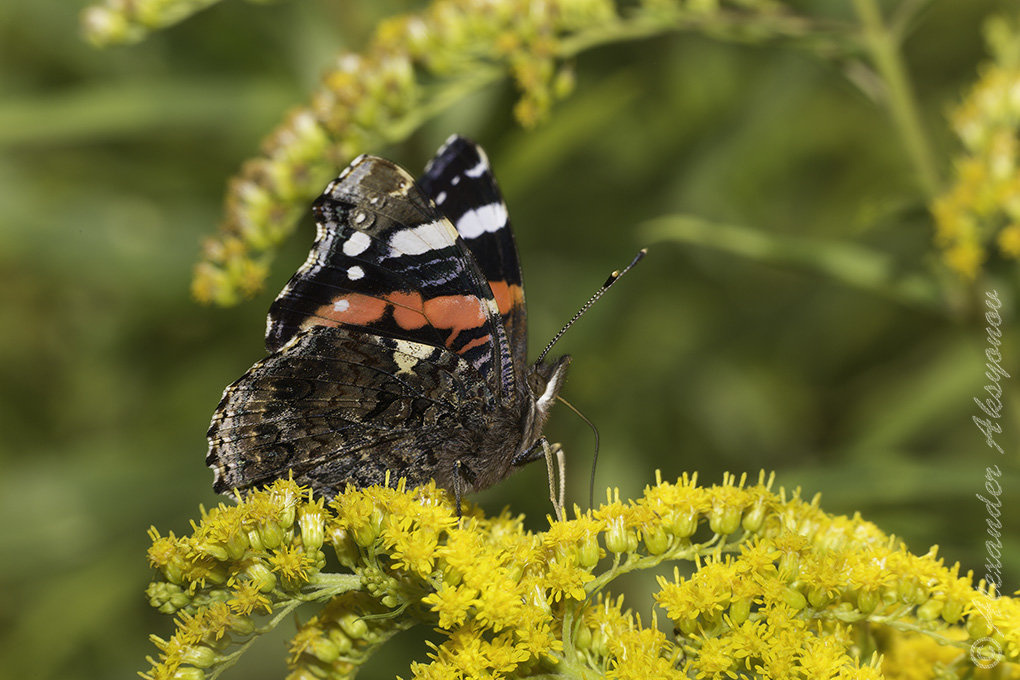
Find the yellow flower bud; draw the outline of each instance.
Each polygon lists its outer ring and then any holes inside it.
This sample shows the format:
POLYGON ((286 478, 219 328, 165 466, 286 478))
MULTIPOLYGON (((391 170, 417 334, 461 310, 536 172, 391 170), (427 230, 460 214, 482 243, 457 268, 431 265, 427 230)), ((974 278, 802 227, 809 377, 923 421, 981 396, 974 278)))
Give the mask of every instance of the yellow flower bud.
POLYGON ((313 656, 324 663, 331 663, 339 658, 340 652, 338 645, 329 638, 320 636, 311 641, 304 651, 313 656))
POLYGON ((624 526, 622 520, 617 519, 611 522, 609 529, 605 533, 604 539, 608 550, 614 554, 618 554, 630 552, 636 548, 637 544, 637 538, 632 531, 627 530, 624 526))
POLYGON ((699 627, 697 618, 686 618, 679 620, 676 624, 678 629, 685 635, 689 636, 695 633, 699 627))
POLYGON ((590 647, 592 652, 600 656, 604 656, 607 652, 607 642, 605 633, 601 627, 592 632, 590 647))
POLYGON ((227 551, 224 546, 216 542, 204 541, 194 545, 195 550, 202 554, 213 558, 220 561, 226 561, 228 557, 227 551))
POLYGON ((260 532, 255 527, 247 532, 249 544, 254 551, 259 552, 263 552, 267 549, 263 543, 260 532))
POLYGON ((169 561, 162 565, 161 570, 168 582, 180 585, 184 580, 184 572, 186 568, 186 563, 180 555, 174 554, 169 561))
POLYGON ((318 505, 305 505, 299 510, 298 521, 302 544, 307 552, 314 552, 321 548, 325 539, 325 514, 323 508, 318 505))
POLYGON ((709 525, 712 531, 721 535, 729 535, 735 532, 740 525, 741 521, 741 512, 736 508, 727 506, 720 508, 714 508, 709 515, 709 525))
POLYGON ((260 561, 252 560, 242 571, 255 585, 260 592, 267 593, 272 591, 277 586, 277 580, 275 575, 269 568, 269 567, 260 561))
POLYGON ((185 664, 201 668, 209 668, 215 663, 218 657, 215 651, 208 647, 203 645, 193 645, 182 648, 181 653, 181 660, 185 664))
POLYGON ((808 592, 807 599, 811 606, 818 609, 823 608, 833 600, 824 588, 809 587, 808 592))
POLYGON ((351 569, 360 562, 361 554, 359 547, 345 528, 331 524, 328 530, 329 537, 329 541, 333 548, 341 565, 351 569))
POLYGON ((857 593, 857 605, 860 612, 864 614, 869 614, 875 611, 879 603, 880 598, 878 592, 874 590, 862 590, 857 593))
POLYGON ((897 586, 897 594, 901 602, 910 605, 918 605, 923 603, 927 597, 926 593, 922 589, 914 578, 907 577, 900 580, 897 586))
POLYGON ((647 551, 651 555, 659 555, 665 552, 669 546, 669 538, 661 526, 656 525, 649 531, 644 532, 644 540, 647 551))
POLYGON ((807 605, 807 600, 801 592, 792 588, 786 588, 783 593, 782 600, 793 609, 798 611, 804 609, 807 605))
POLYGON ((241 531, 233 531, 228 535, 224 545, 228 559, 234 561, 241 559, 249 548, 249 544, 245 533, 241 531))
POLYGON ((246 636, 254 632, 256 627, 254 622, 249 618, 242 616, 237 616, 230 622, 230 629, 239 635, 246 636))
POLYGON ((749 618, 751 603, 751 598, 741 598, 732 602, 729 608, 729 616, 733 623, 738 626, 745 622, 749 618))
POLYGON ((287 529, 293 526, 296 516, 296 505, 292 497, 288 497, 287 499, 281 499, 285 504, 280 515, 279 522, 282 529, 287 529))
POLYGON ((355 527, 354 536, 355 543, 362 547, 367 547, 373 545, 381 530, 383 519, 383 515, 380 509, 376 507, 372 509, 367 521, 355 527))
POLYGON ((601 551, 595 534, 587 537, 581 545, 578 554, 578 562, 579 566, 589 569, 594 567, 598 562, 601 555, 601 551))
POLYGON ((448 566, 443 573, 443 580, 447 585, 455 587, 461 583, 463 579, 463 574, 458 569, 448 566))
POLYGON ((586 626, 582 625, 579 628, 574 640, 575 646, 577 649, 586 650, 590 648, 593 640, 592 631, 586 626))
POLYGON ((989 621, 984 616, 977 613, 972 613, 968 618, 966 624, 966 629, 971 640, 980 639, 989 636, 993 629, 989 621))
POLYGON ((781 581, 788 583, 794 580, 799 576, 800 568, 800 558, 798 554, 794 552, 784 552, 780 558, 778 568, 778 576, 781 581))
POLYGON ((276 521, 266 520, 258 529, 261 544, 267 549, 272 549, 282 545, 284 538, 284 530, 276 521))
POLYGON ((348 654, 353 648, 353 643, 349 637, 338 627, 331 626, 327 632, 329 639, 335 644, 339 654, 348 654))
POLYGON ((576 85, 576 79, 574 69, 569 67, 561 67, 556 74, 552 86, 553 95, 557 99, 563 99, 572 93, 576 85))
POLYGON ((742 527, 749 532, 756 532, 761 529, 766 514, 762 503, 758 503, 746 513, 744 515, 741 521, 742 527))
POLYGON ((339 620, 339 624, 346 634, 355 639, 362 639, 368 634, 369 628, 366 622, 360 617, 354 614, 346 614, 339 620))
POLYGON ((937 618, 940 614, 943 607, 943 602, 933 598, 932 598, 917 608, 916 613, 917 618, 922 621, 931 621, 937 618))
POLYGON ((941 613, 941 617, 948 623, 953 624, 959 622, 963 615, 963 604, 955 598, 950 598, 944 603, 941 613))
POLYGON ((205 672, 201 669, 193 666, 181 666, 174 671, 173 676, 173 680, 205 680, 206 676, 205 672))

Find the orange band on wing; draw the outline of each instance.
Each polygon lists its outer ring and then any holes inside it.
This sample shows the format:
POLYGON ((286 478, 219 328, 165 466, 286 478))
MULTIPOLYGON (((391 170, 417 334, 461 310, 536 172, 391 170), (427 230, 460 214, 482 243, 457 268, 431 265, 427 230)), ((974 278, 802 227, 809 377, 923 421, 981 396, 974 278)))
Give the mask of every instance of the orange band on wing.
POLYGON ((425 313, 432 325, 438 328, 451 329, 451 335, 447 340, 446 345, 450 347, 461 330, 482 327, 486 324, 486 318, 481 300, 475 296, 451 295, 441 296, 425 301, 424 308, 425 313))
POLYGON ((492 291, 499 310, 501 315, 507 315, 512 308, 522 306, 524 298, 522 286, 514 284, 509 284, 505 281, 488 281, 489 285, 492 291))
POLYGON ((373 297, 356 293, 352 293, 335 298, 328 303, 319 307, 305 325, 337 326, 341 324, 364 325, 379 321, 383 318, 387 305, 387 301, 373 297))
MULTIPOLYGON (((382 320, 388 309, 392 310, 393 320, 401 329, 416 330, 428 324, 438 329, 452 331, 445 344, 451 348, 461 330, 484 327, 486 323, 485 309, 481 299, 470 295, 447 295, 424 300, 420 293, 395 291, 387 295, 378 297, 355 293, 350 293, 336 297, 327 304, 319 307, 307 325, 337 326, 341 324, 360 325, 371 325, 382 320)), ((489 341, 487 337, 473 340, 458 351, 462 352, 489 341)), ((520 292, 520 286, 512 286, 508 292, 504 283, 504 297, 512 299, 513 288, 520 292)))
POLYGON ((416 292, 407 293, 396 291, 384 297, 393 307, 394 321, 402 328, 409 330, 417 329, 425 326, 428 321, 421 294, 416 292))

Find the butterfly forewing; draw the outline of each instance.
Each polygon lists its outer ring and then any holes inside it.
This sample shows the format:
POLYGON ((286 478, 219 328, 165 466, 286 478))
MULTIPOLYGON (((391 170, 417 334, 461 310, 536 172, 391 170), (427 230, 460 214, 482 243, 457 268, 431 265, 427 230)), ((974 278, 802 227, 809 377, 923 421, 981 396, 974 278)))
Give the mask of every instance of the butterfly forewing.
POLYGON ((508 211, 484 151, 478 146, 465 138, 454 135, 444 145, 428 165, 418 184, 452 222, 474 256, 494 295, 515 355, 513 359, 516 366, 526 366, 526 318, 522 277, 518 254, 510 224, 508 211))
POLYGON ((404 170, 384 159, 364 155, 355 161, 314 203, 313 210, 317 223, 317 238, 308 258, 271 307, 267 329, 267 350, 277 351, 299 331, 315 325, 356 327, 375 334, 444 347, 463 357, 509 399, 514 395, 512 371, 509 377, 504 369, 512 364, 509 342, 487 281, 457 231, 404 170))

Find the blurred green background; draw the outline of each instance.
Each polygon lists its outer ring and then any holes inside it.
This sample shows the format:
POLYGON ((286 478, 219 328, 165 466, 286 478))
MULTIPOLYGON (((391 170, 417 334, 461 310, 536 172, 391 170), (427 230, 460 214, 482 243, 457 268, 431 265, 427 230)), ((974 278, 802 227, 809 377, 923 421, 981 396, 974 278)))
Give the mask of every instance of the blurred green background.
MULTIPOLYGON (((711 484, 724 472, 778 471, 777 484, 821 496, 828 512, 862 514, 921 552, 937 542, 946 559, 983 574, 985 509, 978 500, 987 464, 1004 469, 1006 591, 1020 584, 1020 497, 1017 461, 1020 404, 1017 377, 1006 380, 1005 457, 991 452, 970 420, 985 382, 982 294, 995 287, 1003 300, 1006 371, 1020 371, 1017 265, 926 304, 842 283, 820 270, 735 255, 695 244, 656 242, 646 221, 683 213, 782 236, 794 243, 824 238, 890 255, 905 273, 933 271, 932 225, 902 144, 888 116, 846 78, 842 64, 782 45, 739 45, 683 33, 586 51, 577 61, 578 89, 535 131, 523 131, 512 121, 513 87, 506 83, 478 92, 398 146, 374 150, 417 172, 451 131, 473 137, 486 148, 510 206, 526 277, 533 356, 609 273, 650 244, 648 259, 572 329, 557 348, 575 356, 564 395, 599 426, 603 441, 597 482, 634 497, 660 468, 667 479, 691 470, 711 484)), ((147 527, 185 532, 200 503, 214 504, 204 432, 223 388, 261 357, 265 311, 312 243, 310 217, 281 253, 262 295, 233 309, 201 308, 189 298, 188 285, 200 242, 220 221, 225 183, 289 108, 304 101, 337 50, 359 48, 381 16, 422 7, 415 2, 297 2, 263 5, 227 1, 135 46, 95 50, 79 39, 76 13, 86 3, 4 0, 0 9, 0 509, 0 677, 129 678, 154 651, 146 633, 169 634, 171 624, 145 603, 147 527)), ((1010 2, 932 2, 913 27, 905 52, 925 123, 945 176, 955 147, 944 116, 974 79, 984 54, 982 20, 1010 2)), ((541 528, 548 511, 544 465, 537 465, 474 499, 492 513, 507 504, 541 528)), ((570 498, 585 505, 593 439, 584 424, 560 407, 547 431, 567 448, 570 498)), ((226 677, 283 677, 282 636, 226 677)), ((852 18, 852 10, 819 1, 794 3, 807 14, 818 9, 852 18)), ((407 672, 404 658, 375 667, 380 678, 407 672)))

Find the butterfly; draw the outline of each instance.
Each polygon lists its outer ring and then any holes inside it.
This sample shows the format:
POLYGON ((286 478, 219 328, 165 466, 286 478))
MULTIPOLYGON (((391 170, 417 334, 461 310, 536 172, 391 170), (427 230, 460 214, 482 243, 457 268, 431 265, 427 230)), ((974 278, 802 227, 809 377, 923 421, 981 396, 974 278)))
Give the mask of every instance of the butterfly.
POLYGON ((525 302, 520 263, 506 208, 483 149, 463 137, 453 136, 440 148, 417 182, 402 168, 377 156, 363 155, 354 160, 311 205, 318 231, 309 256, 274 301, 267 316, 266 356, 226 389, 209 426, 207 464, 214 470, 216 492, 252 489, 289 475, 318 494, 330 498, 350 484, 360 488, 403 477, 411 487, 432 480, 457 496, 491 486, 547 452, 541 432, 566 375, 570 356, 528 364, 525 302))

